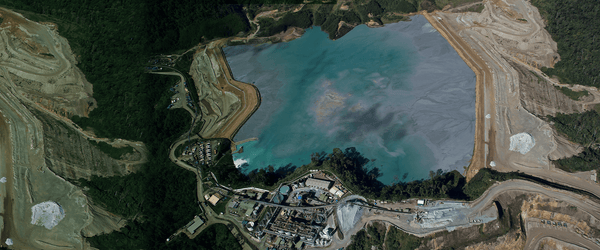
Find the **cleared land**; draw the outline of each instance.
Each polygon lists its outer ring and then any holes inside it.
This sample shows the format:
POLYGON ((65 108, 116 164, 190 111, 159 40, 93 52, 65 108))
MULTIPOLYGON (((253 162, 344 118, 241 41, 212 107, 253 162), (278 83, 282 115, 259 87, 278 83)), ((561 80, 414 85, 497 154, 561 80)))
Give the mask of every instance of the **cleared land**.
POLYGON ((211 43, 199 49, 194 56, 194 60, 190 72, 198 90, 198 92, 202 114, 203 127, 199 134, 204 138, 227 138, 233 141, 235 135, 239 129, 252 114, 257 110, 260 105, 260 94, 257 88, 253 85, 234 80, 229 66, 221 49, 226 40, 220 40, 211 43))
MULTIPOLYGON (((579 86, 567 86, 547 77, 538 68, 542 66, 551 67, 558 57, 556 45, 543 27, 543 22, 536 8, 526 1, 518 0, 499 1, 489 0, 484 2, 485 9, 480 13, 455 13, 435 12, 430 15, 425 14, 434 27, 446 38, 477 74, 477 121, 474 158, 466 174, 468 179, 472 178, 481 168, 492 167, 500 171, 519 171, 555 182, 585 190, 597 195, 600 194, 600 186, 581 175, 567 173, 557 169, 550 163, 549 158, 558 156, 565 157, 577 152, 576 145, 567 143, 555 133, 548 123, 535 116, 536 112, 552 114, 564 110, 584 110, 592 108, 598 101, 596 89, 579 86), (533 98, 561 100, 556 95, 565 95, 557 91, 549 91, 523 95, 522 88, 527 85, 523 72, 537 76, 539 84, 546 84, 568 88, 574 91, 587 90, 591 95, 582 99, 570 102, 552 101, 542 102, 533 98), (520 133, 530 134, 535 139, 535 146, 526 152, 517 152, 509 150, 512 136, 520 133), (563 107, 561 103, 571 105, 563 107), (527 110, 533 106, 535 110, 527 110)), ((532 246, 547 236, 556 238, 569 243, 582 240, 580 236, 559 233, 549 229, 538 229, 534 228, 531 235, 533 239, 528 239, 527 246, 532 246)), ((564 195, 558 199, 566 201, 573 195, 564 195)), ((597 213, 589 211, 594 217, 599 218, 597 213)), ((488 197, 488 192, 483 197, 488 197)))
POLYGON ((62 178, 88 178, 93 174, 104 173, 98 164, 105 162, 112 167, 107 173, 123 174, 129 171, 129 167, 146 161, 146 152, 143 143, 118 140, 114 141, 95 137, 90 133, 83 132, 67 118, 73 115, 86 116, 95 105, 91 85, 76 66, 76 60, 65 38, 59 36, 55 24, 41 24, 29 21, 18 14, 1 8, 2 21, 0 28, 0 109, 2 116, 0 136, 2 147, 0 169, 7 182, 1 185, 5 192, 2 218, 4 225, 0 244, 5 245, 6 238, 12 238, 15 249, 88 249, 81 234, 89 236, 112 231, 122 226, 117 217, 92 206, 82 191, 62 178), (55 201, 65 210, 65 218, 51 230, 31 224, 31 206, 46 201, 55 201), (116 147, 129 146, 137 151, 121 160, 112 158, 99 148, 90 144, 90 140, 106 142, 116 147), (74 152, 78 152, 77 157, 67 157, 74 152))
MULTIPOLYGON (((564 150, 563 145, 554 133, 550 125, 523 108, 522 101, 528 101, 519 94, 521 85, 518 72, 510 65, 515 63, 534 72, 550 83, 557 82, 545 76, 536 68, 542 66, 552 66, 556 55, 556 44, 552 41, 550 36, 543 28, 543 23, 537 10, 528 1, 514 0, 507 3, 500 1, 484 1, 485 9, 480 13, 454 13, 434 12, 429 18, 435 28, 442 34, 446 33, 447 39, 459 52, 476 58, 482 68, 475 67, 474 71, 488 68, 483 73, 484 83, 478 85, 478 90, 483 87, 483 95, 477 95, 478 107, 476 141, 474 159, 466 174, 469 179, 481 168, 489 166, 493 160, 498 171, 520 171, 591 192, 600 195, 600 186, 590 181, 554 168, 547 158, 558 150, 564 150), (531 134, 535 140, 535 146, 525 154, 508 150, 511 136, 523 132, 531 134), (489 113, 489 119, 480 114, 482 108, 486 117, 489 113), (526 18, 528 22, 518 21, 526 18)), ((582 87, 569 87, 576 91, 582 87)), ((559 110, 562 107, 553 107, 559 110)))

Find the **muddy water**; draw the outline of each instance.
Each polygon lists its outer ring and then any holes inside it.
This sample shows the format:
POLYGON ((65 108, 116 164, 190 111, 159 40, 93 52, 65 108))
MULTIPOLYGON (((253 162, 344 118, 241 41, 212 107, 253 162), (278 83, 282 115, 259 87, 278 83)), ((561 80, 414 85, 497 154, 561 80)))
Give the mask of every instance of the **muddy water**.
POLYGON ((243 153, 234 155, 236 162, 248 162, 243 167, 245 172, 270 165, 281 167, 290 164, 298 166, 309 163, 311 153, 324 151, 331 154, 333 148, 354 147, 371 161, 368 166, 379 167, 383 174, 379 179, 385 183, 427 178, 430 170, 460 170, 469 163, 473 149, 475 114, 475 75, 446 41, 422 16, 415 16, 412 21, 393 24, 374 29, 361 25, 339 40, 332 41, 317 27, 307 30, 304 36, 291 42, 272 45, 225 47, 224 51, 236 80, 256 84, 261 93, 262 103, 258 110, 241 129, 236 136, 236 142, 256 136, 259 140, 245 143, 243 153))

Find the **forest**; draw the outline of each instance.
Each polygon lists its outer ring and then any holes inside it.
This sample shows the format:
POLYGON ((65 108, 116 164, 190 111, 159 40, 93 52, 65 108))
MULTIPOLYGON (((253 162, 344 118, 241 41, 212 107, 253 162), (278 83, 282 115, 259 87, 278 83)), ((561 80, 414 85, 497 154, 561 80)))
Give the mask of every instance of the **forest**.
POLYGON ((553 40, 557 43, 560 60, 555 64, 553 68, 544 68, 542 69, 546 74, 556 76, 564 83, 600 87, 600 19, 597 18, 600 14, 600 5, 597 0, 533 0, 532 4, 537 7, 547 24, 546 29, 551 35, 553 40), (599 42, 595 42, 597 38, 599 42))
POLYGON ((346 248, 349 250, 371 250, 374 245, 376 250, 377 249, 411 250, 416 249, 424 243, 424 239, 411 235, 395 228, 396 227, 391 227, 386 231, 386 225, 380 223, 373 223, 373 224, 366 226, 366 228, 361 230, 355 235, 351 236, 352 240, 350 245, 346 248))
POLYGON ((134 153, 135 151, 132 146, 118 147, 114 147, 111 145, 103 141, 99 141, 99 142, 93 140, 89 140, 89 142, 93 145, 97 147, 103 152, 115 159, 121 159, 124 155, 134 153))
POLYGON ((600 131, 600 116, 595 110, 593 110, 582 113, 574 114, 563 114, 559 113, 554 117, 549 115, 545 118, 552 122, 555 129, 562 135, 568 138, 569 140, 577 143, 583 145, 584 149, 581 153, 572 157, 560 159, 553 161, 554 164, 561 169, 569 172, 573 172, 595 170, 600 170, 600 150, 598 147, 598 141, 600 134, 596 134, 600 131))
POLYGON ((465 178, 457 171, 443 172, 442 170, 430 171, 430 178, 409 182, 400 182, 389 185, 384 184, 377 179, 381 176, 379 168, 368 165, 370 161, 353 147, 342 150, 337 148, 328 154, 324 152, 314 153, 311 157, 311 163, 299 167, 291 165, 281 166, 276 169, 272 166, 253 170, 245 175, 234 165, 230 150, 224 153, 222 158, 213 166, 204 168, 203 172, 209 171, 215 174, 220 184, 234 188, 240 188, 252 186, 270 190, 274 189, 282 183, 292 180, 308 173, 312 169, 318 169, 333 173, 341 179, 346 187, 354 193, 373 199, 379 199, 393 201, 398 201, 411 198, 427 198, 440 199, 447 198, 465 200, 473 200, 477 198, 495 182, 518 178, 527 178, 527 176, 522 176, 515 173, 502 173, 489 169, 482 169, 468 184, 465 178))

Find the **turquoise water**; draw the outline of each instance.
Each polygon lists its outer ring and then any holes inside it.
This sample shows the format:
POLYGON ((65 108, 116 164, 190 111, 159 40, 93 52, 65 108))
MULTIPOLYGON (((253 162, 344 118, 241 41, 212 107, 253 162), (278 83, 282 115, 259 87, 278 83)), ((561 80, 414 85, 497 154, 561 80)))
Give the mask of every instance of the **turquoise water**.
POLYGON ((287 43, 255 46, 238 46, 223 48, 235 78, 241 81, 255 83, 261 92, 262 105, 236 135, 235 141, 255 137, 259 140, 243 144, 244 152, 233 156, 237 163, 246 162, 242 167, 244 172, 270 165, 280 167, 290 164, 297 166, 309 163, 311 153, 319 152, 331 153, 333 148, 354 147, 367 158, 372 160, 368 165, 380 168, 383 175, 379 179, 387 184, 396 180, 408 181, 428 177, 429 171, 440 168, 448 170, 467 164, 473 149, 474 117, 474 74, 440 35, 429 27, 421 16, 412 21, 375 29, 360 25, 339 40, 331 41, 318 27, 307 30, 302 37, 287 43), (457 135, 462 133, 462 142, 456 145, 457 135), (454 152, 456 147, 462 147, 461 152, 454 152), (463 99, 452 100, 467 93, 463 99), (456 56, 448 60, 447 55, 456 56), (446 150, 442 147, 453 147, 446 150))

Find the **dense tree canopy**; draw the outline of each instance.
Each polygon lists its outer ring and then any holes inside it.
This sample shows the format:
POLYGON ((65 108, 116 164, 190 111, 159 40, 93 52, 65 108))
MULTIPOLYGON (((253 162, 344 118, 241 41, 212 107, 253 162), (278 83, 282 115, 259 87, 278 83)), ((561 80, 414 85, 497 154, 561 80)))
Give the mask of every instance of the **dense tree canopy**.
POLYGON ((558 76, 564 83, 586 85, 600 87, 600 19, 597 18, 600 14, 600 3, 596 0, 534 0, 532 2, 540 11, 547 23, 546 29, 557 43, 560 60, 553 68, 543 69, 547 74, 558 76))

